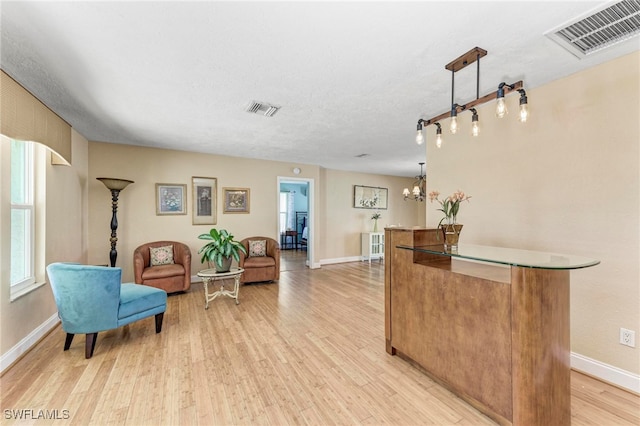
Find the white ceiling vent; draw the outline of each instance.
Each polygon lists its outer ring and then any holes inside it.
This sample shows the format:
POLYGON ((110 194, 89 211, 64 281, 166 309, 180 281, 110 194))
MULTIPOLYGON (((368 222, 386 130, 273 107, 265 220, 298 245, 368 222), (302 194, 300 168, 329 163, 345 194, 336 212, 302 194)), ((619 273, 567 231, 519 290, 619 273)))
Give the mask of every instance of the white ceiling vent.
POLYGON ((636 0, 624 0, 612 4, 608 3, 580 17, 570 21, 560 27, 546 33, 545 35, 556 42, 576 56, 581 59, 600 50, 631 38, 640 35, 640 2, 636 0))
POLYGON ((281 107, 262 102, 256 101, 251 101, 245 110, 246 112, 253 113, 266 116, 267 117, 271 117, 278 112, 281 107))

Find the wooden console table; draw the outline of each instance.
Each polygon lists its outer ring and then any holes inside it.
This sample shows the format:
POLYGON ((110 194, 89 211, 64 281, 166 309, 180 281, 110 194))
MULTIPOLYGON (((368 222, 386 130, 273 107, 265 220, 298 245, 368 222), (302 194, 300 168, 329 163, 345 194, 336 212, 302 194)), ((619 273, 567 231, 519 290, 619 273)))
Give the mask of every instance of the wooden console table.
POLYGON ((418 364, 430 376, 500 424, 524 426, 569 425, 571 421, 570 392, 569 285, 569 270, 597 265, 599 261, 576 256, 461 244, 455 252, 445 250, 437 229, 413 228, 386 228, 385 233, 385 323, 386 351, 393 355, 398 354, 418 364))

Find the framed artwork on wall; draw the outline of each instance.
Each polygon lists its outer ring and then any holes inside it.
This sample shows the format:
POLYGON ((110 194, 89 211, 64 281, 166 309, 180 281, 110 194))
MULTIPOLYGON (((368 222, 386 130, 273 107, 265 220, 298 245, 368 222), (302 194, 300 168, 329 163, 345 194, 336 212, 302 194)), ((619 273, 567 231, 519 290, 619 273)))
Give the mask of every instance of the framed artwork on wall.
POLYGON ((223 209, 223 213, 250 213, 250 188, 223 188, 223 201, 224 205, 223 209))
POLYGON ((217 221, 217 179, 206 177, 192 177, 192 225, 215 225, 217 221))
POLYGON ((187 213, 186 208, 186 184, 174 184, 156 183, 156 215, 182 215, 187 213))
POLYGON ((372 187, 368 186, 354 185, 354 208, 375 209, 387 209, 388 197, 388 188, 372 187))

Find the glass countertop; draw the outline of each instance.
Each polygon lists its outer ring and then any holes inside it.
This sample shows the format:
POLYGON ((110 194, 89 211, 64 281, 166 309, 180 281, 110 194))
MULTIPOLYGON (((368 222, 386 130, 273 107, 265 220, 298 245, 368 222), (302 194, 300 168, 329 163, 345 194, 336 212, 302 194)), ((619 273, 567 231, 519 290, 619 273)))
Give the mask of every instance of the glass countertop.
POLYGON ((398 245, 396 248, 437 255, 513 266, 546 269, 579 269, 598 265, 601 261, 580 256, 553 253, 509 248, 505 248, 468 244, 459 244, 457 249, 445 249, 443 244, 437 245, 412 246, 402 245, 398 245))

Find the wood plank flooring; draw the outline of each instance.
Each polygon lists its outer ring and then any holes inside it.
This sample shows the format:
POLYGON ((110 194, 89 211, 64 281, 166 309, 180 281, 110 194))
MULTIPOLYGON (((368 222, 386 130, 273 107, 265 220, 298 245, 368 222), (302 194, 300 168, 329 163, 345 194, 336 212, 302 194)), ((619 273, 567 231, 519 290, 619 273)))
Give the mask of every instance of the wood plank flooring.
MULTIPOLYGON (((93 359, 84 359, 84 336, 77 336, 69 351, 62 351, 65 335, 59 326, 5 373, 0 379, 2 424, 165 425, 288 425, 374 424, 379 425, 489 425, 494 423, 406 362, 385 352, 383 308, 383 263, 354 262, 336 265, 327 265, 318 270, 298 269, 283 271, 279 283, 241 286, 239 306, 231 298, 215 299, 205 311, 202 284, 194 284, 189 292, 169 297, 162 333, 155 335, 153 317, 115 330, 99 333, 93 359), (13 414, 32 409, 31 416, 46 414, 69 418, 61 420, 14 420, 13 414)), ((572 376, 572 425, 636 425, 640 423, 640 397, 574 372, 572 376)))

